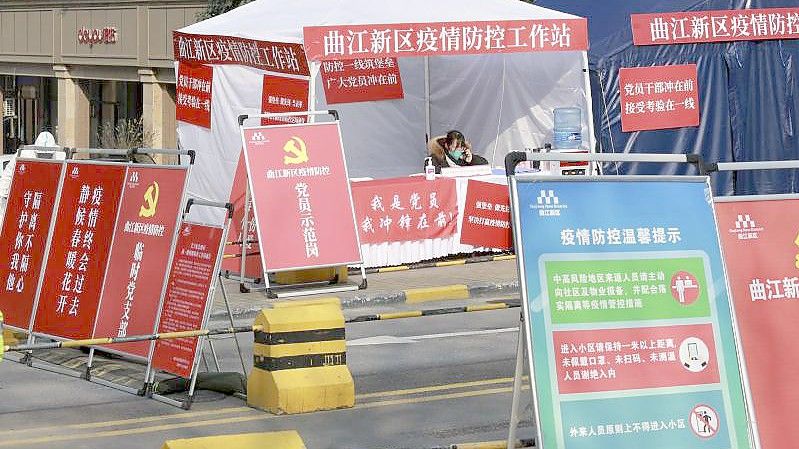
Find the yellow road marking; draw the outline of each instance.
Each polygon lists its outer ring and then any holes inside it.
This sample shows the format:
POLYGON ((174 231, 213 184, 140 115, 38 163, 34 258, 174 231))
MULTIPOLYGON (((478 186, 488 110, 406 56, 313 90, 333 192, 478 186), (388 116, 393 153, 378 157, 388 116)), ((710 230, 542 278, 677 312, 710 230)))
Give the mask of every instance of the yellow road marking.
POLYGON ((514 378, 498 378, 488 380, 465 382, 417 388, 379 392, 357 395, 357 399, 366 399, 380 397, 385 397, 416 394, 421 393, 454 389, 498 384, 512 382, 514 378))

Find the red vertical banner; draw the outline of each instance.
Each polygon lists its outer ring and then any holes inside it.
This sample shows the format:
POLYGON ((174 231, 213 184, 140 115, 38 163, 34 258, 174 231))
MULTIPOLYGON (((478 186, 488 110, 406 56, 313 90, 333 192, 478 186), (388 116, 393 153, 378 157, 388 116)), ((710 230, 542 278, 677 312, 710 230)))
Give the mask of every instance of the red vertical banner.
POLYGON ((71 162, 67 164, 52 240, 53 244, 48 255, 33 331, 61 338, 78 339, 90 337, 97 313, 119 203, 126 172, 126 165, 71 162))
MULTIPOLYGON (((216 267, 219 250, 224 234, 222 228, 184 222, 181 226, 170 271, 158 329, 158 333, 199 329, 204 326, 216 274, 216 267)), ((197 337, 156 341, 152 362, 155 368, 186 378, 190 378, 197 357, 198 341, 197 337)))
MULTIPOLYGON (((235 174, 229 202, 234 205, 234 213, 232 219, 232 231, 230 235, 233 243, 227 244, 225 250, 225 257, 222 264, 223 269, 232 273, 241 273, 242 244, 234 242, 242 242, 245 234, 243 230, 244 225, 245 203, 247 180, 245 157, 242 149, 235 174)), ((263 277, 263 270, 260 257, 260 249, 257 234, 257 226, 251 202, 247 220, 247 258, 245 262, 245 276, 251 279, 257 279, 263 277)))
POLYGON ((187 61, 179 63, 178 72, 178 77, 176 85, 176 116, 177 120, 211 129, 212 87, 213 81, 213 67, 187 61))
POLYGON ((678 65, 632 68, 621 68, 619 75, 622 129, 625 132, 698 126, 700 121, 697 69, 696 63, 686 65, 678 65))
POLYGON ((504 249, 512 249, 512 237, 509 200, 509 191, 507 185, 491 183, 473 180, 468 180, 466 200, 461 229, 461 243, 481 247, 504 249))
POLYGON ((0 266, 0 311, 4 313, 6 325, 24 329, 28 328, 35 301, 36 291, 42 268, 46 243, 58 193, 58 187, 63 166, 63 162, 35 161, 17 159, 0 238, 0 253, 4 261, 0 266))
MULTIPOLYGON (((93 337, 120 337, 149 334, 154 331, 169 262, 169 258, 178 218, 181 212, 185 181, 188 173, 187 167, 154 167, 132 166, 128 168, 124 191, 120 203, 109 261, 93 337)), ((150 341, 114 345, 111 349, 140 357, 148 357, 150 341)))
MULTIPOLYGON (((305 111, 309 110, 308 104, 309 92, 309 80, 272 75, 264 75, 263 81, 262 98, 262 113, 279 113, 305 111)), ((266 119, 262 119, 261 124, 265 126, 269 125, 299 123, 307 123, 307 116, 291 116, 289 117, 278 117, 266 119)))
POLYGON ((799 315, 799 230, 793 218, 799 211, 799 199, 778 200, 716 202, 715 206, 727 273, 733 299, 754 405, 762 448, 774 449, 793 449, 799 438, 799 428, 794 423, 794 417, 799 415, 799 393, 788 379, 793 379, 799 371, 799 351, 796 346, 799 335, 799 329, 792 318, 799 315))
POLYGON ((392 57, 374 58, 347 60, 324 61, 321 65, 321 75, 327 104, 333 104, 398 99, 404 98, 401 76, 397 59, 392 57))
POLYGON ((359 263, 361 258, 358 243, 340 133, 337 121, 315 124, 245 128, 243 134, 248 173, 258 227, 262 261, 269 271, 321 266, 332 266, 359 263))

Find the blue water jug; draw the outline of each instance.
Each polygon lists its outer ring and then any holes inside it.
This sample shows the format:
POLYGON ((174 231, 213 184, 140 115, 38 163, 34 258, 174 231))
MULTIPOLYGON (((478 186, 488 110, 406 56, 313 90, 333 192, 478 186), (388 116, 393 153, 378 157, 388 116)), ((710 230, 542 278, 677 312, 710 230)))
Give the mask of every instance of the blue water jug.
POLYGON ((554 128, 553 149, 575 149, 579 148, 582 142, 582 130, 581 109, 576 107, 554 108, 554 128))

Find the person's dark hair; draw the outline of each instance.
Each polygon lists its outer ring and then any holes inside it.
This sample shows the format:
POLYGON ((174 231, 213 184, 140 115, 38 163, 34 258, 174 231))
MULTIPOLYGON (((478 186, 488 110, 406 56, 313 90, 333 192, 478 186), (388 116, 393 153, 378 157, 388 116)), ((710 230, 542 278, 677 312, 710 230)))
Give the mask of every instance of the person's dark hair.
POLYGON ((451 146, 452 144, 457 142, 461 146, 465 146, 465 137, 460 131, 456 130, 450 130, 446 135, 445 142, 447 146, 451 146))

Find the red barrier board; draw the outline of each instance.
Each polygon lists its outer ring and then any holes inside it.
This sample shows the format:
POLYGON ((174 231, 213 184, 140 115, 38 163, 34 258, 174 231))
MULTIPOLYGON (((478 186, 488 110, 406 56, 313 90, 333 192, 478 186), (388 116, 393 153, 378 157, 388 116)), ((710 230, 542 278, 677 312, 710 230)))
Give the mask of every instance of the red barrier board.
POLYGON ((657 14, 631 14, 631 22, 634 45, 652 45, 765 40, 772 39, 799 39, 799 8, 767 8, 765 9, 750 9, 655 13, 657 14))
POLYGON ((799 428, 793 422, 793 417, 799 415, 799 392, 791 381, 799 370, 799 352, 796 348, 796 342, 799 338, 799 330, 792 317, 799 315, 799 239, 795 220, 787 219, 799 212, 799 199, 780 200, 716 202, 715 206, 729 283, 732 293, 754 405, 762 447, 772 449, 792 449, 799 440, 799 428))
POLYGON ((327 104, 331 104, 400 99, 404 98, 402 83, 398 62, 396 58, 386 57, 388 58, 373 58, 346 60, 324 61, 321 65, 322 80, 327 104))
POLYGON ((126 165, 71 162, 67 164, 52 240, 53 244, 48 255, 33 331, 51 336, 73 339, 90 338, 96 317, 122 188, 125 179, 126 165))
POLYGON ((211 125, 212 87, 213 81, 213 67, 187 61, 179 64, 178 71, 178 79, 176 85, 176 119, 210 129, 211 125))
MULTIPOLYGON (((232 219, 232 230, 230 234, 232 242, 243 242, 243 226, 247 180, 245 158, 243 150, 240 154, 229 201, 235 207, 232 219)), ((251 279, 258 279, 263 277, 263 269, 261 263, 257 232, 257 226, 251 202, 247 222, 247 256, 244 275, 251 279)), ((222 268, 231 273, 241 273, 241 267, 242 247, 241 243, 230 243, 225 246, 225 257, 222 263, 222 268)))
POLYGON ((569 19, 519 20, 375 24, 303 27, 305 50, 309 60, 328 60, 381 57, 405 57, 532 52, 545 51, 585 51, 588 47, 587 20, 582 18, 569 19))
POLYGON ((678 65, 632 68, 620 68, 619 82, 621 105, 622 130, 625 132, 698 126, 700 120, 697 69, 696 63, 686 65, 678 65))
POLYGON ((246 128, 243 132, 248 175, 258 227, 262 261, 267 270, 274 271, 319 266, 331 266, 360 263, 360 255, 338 122, 246 128))
MULTIPOLYGON (((215 276, 215 268, 223 235, 223 228, 183 222, 181 226, 171 267, 158 328, 158 333, 198 329, 203 328, 215 276)), ((198 349, 198 338, 180 338, 182 339, 160 340, 156 341, 152 362, 155 368, 186 378, 190 378, 196 360, 198 349)))
POLYGON ((5 317, 5 324, 23 329, 28 329, 35 300, 37 287, 43 264, 45 247, 54 210, 63 163, 17 159, 0 238, 0 253, 7 262, 0 264, 0 307, 5 317))
MULTIPOLYGON (((109 261, 93 336, 97 337, 137 335, 149 334, 154 331, 169 262, 169 258, 178 218, 181 212, 185 182, 188 171, 185 165, 177 168, 130 166, 128 170, 125 185, 120 204, 109 261)), ((134 342, 108 346, 113 350, 141 357, 148 357, 150 342, 134 342)))
POLYGON ((512 234, 510 218, 509 194, 508 185, 491 183, 473 180, 469 180, 467 184, 467 190, 463 221, 461 225, 461 243, 481 247, 503 249, 512 249, 512 234))
POLYGON ((423 177, 410 177, 356 182, 351 184, 360 240, 364 244, 377 244, 387 242, 400 242, 451 237, 456 232, 458 211, 455 180, 450 178, 437 178, 433 181, 428 181, 423 177))
MULTIPOLYGON (((277 113, 306 111, 309 109, 307 104, 309 96, 309 80, 292 78, 272 75, 264 75, 263 81, 262 98, 262 113, 277 113)), ((290 116, 286 117, 262 118, 261 123, 264 126, 291 123, 303 123, 307 122, 307 116, 290 116)))

